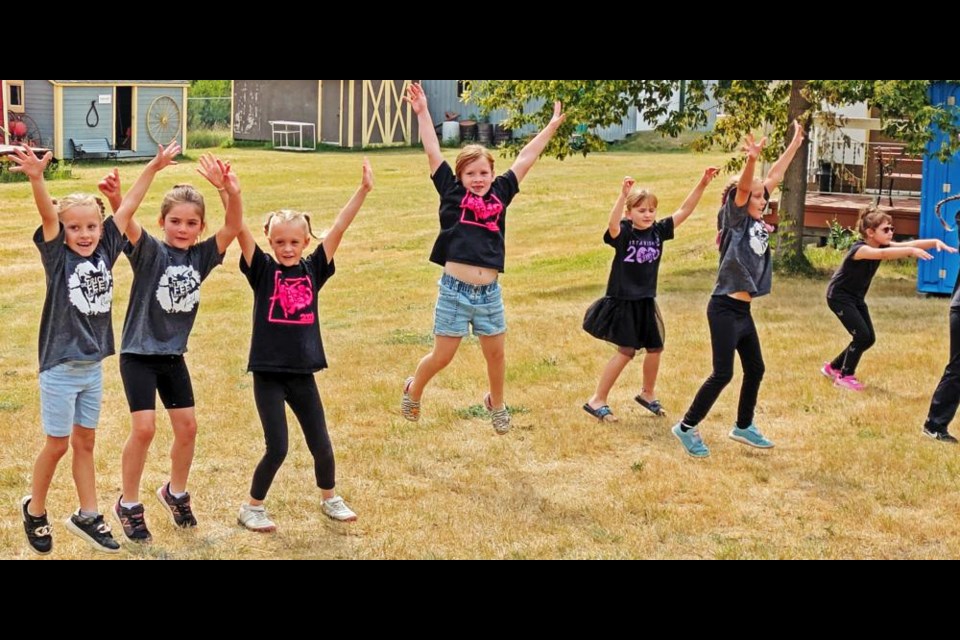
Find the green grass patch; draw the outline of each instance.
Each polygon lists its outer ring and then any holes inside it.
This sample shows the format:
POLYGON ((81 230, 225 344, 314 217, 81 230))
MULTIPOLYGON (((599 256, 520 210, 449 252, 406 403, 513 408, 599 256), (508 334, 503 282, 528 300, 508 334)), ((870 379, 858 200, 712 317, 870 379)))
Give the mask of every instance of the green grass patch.
POLYGON ((682 132, 677 138, 666 137, 655 131, 642 131, 629 135, 625 140, 612 143, 608 146, 608 151, 617 152, 650 153, 692 153, 692 144, 704 136, 703 132, 682 132))
POLYGON ((188 136, 188 142, 190 149, 203 149, 229 147, 233 145, 233 136, 230 127, 214 127, 212 128, 199 128, 189 131, 188 136))

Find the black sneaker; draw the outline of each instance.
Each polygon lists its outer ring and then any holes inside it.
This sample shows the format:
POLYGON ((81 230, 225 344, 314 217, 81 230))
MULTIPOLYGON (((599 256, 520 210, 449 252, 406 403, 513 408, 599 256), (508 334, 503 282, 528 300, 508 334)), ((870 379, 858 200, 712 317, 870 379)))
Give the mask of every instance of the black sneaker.
POLYGON ((112 510, 115 516, 121 525, 123 533, 127 539, 133 542, 144 544, 151 542, 152 537, 145 523, 144 516, 144 508, 142 503, 130 508, 122 507, 119 498, 112 510))
POLYGON ((24 496, 21 501, 21 508, 23 524, 29 545, 34 552, 40 555, 48 555, 52 550, 53 543, 52 538, 52 529, 48 521, 46 513, 38 517, 32 516, 28 511, 28 506, 33 496, 24 496))
POLYGON ((104 521, 104 517, 100 514, 90 517, 82 517, 78 511, 65 521, 66 527, 69 531, 90 544, 95 550, 107 553, 119 553, 120 545, 113 537, 109 525, 104 521))
POLYGON ((945 430, 941 431, 932 430, 924 427, 922 431, 923 435, 940 442, 952 444, 957 444, 959 441, 945 430))
POLYGON ((191 528, 197 526, 197 521, 192 512, 190 502, 190 496, 187 492, 182 498, 175 498, 169 491, 169 482, 159 488, 156 492, 159 500, 166 508, 174 524, 179 527, 184 528, 191 528))

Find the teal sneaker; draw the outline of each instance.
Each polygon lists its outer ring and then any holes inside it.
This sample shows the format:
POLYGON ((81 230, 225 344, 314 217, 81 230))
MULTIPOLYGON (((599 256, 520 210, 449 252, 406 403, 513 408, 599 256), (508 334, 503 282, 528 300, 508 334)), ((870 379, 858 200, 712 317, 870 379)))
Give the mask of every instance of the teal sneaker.
POLYGON ((730 439, 756 448, 765 449, 773 448, 774 444, 763 436, 754 424, 752 424, 745 429, 740 429, 735 425, 729 434, 730 439))
POLYGON ((707 458, 710 454, 709 450, 703 441, 697 428, 693 428, 686 432, 681 429, 681 423, 677 423, 671 430, 673 434, 681 443, 689 455, 696 458, 707 458))

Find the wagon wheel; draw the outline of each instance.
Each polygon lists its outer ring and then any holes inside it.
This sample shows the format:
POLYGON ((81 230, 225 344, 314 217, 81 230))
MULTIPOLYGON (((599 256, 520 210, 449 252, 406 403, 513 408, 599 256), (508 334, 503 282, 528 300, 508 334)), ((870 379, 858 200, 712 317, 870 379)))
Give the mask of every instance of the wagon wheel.
POLYGON ((42 138, 40 130, 35 121, 28 115, 10 110, 7 114, 9 126, 7 133, 9 143, 14 144, 37 145, 42 145, 42 138))
POLYGON ((24 135, 24 142, 29 146, 43 146, 42 135, 38 125, 33 118, 25 114, 21 114, 20 119, 26 126, 26 132, 24 135))
POLYGON ((147 130, 153 141, 164 146, 168 145, 176 139, 180 131, 181 121, 180 108, 174 100, 167 96, 160 96, 153 101, 147 111, 147 130))

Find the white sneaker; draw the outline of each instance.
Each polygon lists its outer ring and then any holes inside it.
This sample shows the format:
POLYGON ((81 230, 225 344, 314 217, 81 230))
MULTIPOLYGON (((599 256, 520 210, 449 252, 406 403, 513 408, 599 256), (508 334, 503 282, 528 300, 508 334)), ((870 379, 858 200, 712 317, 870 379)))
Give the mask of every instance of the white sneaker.
POLYGON ((348 507, 340 496, 336 496, 322 501, 322 511, 329 517, 339 521, 352 522, 357 520, 357 515, 348 507))
POLYGON ((262 533, 275 532, 277 527, 274 522, 269 519, 264 508, 254 508, 244 503, 240 508, 238 516, 238 523, 242 525, 249 530, 262 533))

